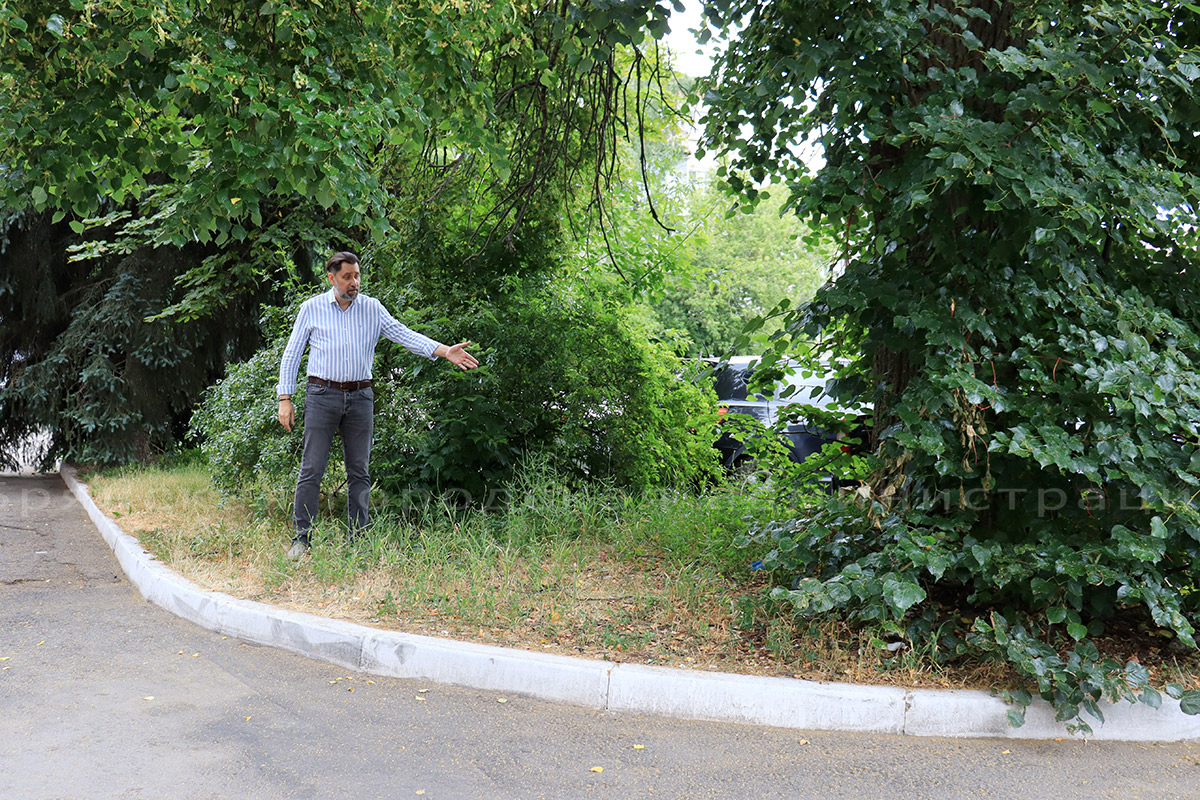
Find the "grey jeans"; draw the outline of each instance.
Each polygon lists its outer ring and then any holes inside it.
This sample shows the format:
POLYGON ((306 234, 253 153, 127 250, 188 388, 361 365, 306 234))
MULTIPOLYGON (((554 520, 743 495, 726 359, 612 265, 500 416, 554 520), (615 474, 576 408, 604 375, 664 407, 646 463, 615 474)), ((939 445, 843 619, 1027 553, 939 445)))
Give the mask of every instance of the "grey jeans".
POLYGON ((369 462, 373 431, 373 390, 369 387, 350 392, 308 384, 305 392, 303 454, 295 494, 293 519, 296 539, 309 541, 314 519, 318 511, 320 486, 327 464, 335 431, 341 434, 348 485, 348 521, 352 536, 365 529, 369 521, 369 499, 370 485, 369 462))

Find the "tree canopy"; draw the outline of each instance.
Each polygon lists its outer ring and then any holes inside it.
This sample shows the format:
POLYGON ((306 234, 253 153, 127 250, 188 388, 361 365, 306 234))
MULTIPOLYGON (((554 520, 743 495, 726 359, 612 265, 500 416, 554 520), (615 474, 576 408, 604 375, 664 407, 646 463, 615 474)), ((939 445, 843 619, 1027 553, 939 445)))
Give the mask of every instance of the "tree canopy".
POLYGON ((994 0, 757 2, 709 0, 705 18, 733 35, 706 87, 708 145, 728 160, 727 181, 752 200, 765 179, 787 181, 796 211, 835 229, 846 273, 793 315, 776 355, 801 353, 813 339, 851 364, 834 389, 874 403, 873 446, 878 466, 869 484, 839 516, 766 525, 756 533, 796 580, 779 592, 803 614, 840 607, 860 619, 878 619, 917 642, 936 641, 943 657, 988 653, 1013 661, 1067 719, 1105 695, 1159 702, 1143 667, 1102 658, 1096 644, 1143 617, 1194 648, 1200 527, 1200 383, 1196 269, 1200 5, 1172 2, 1001 2, 994 0), (816 142, 826 163, 812 175, 803 148, 816 142))
POLYGON ((256 308, 315 280, 316 253, 349 247, 366 251, 395 232, 449 213, 480 254, 494 241, 512 243, 532 221, 555 219, 565 197, 602 198, 619 136, 625 135, 659 68, 653 37, 665 32, 669 8, 649 0, 621 3, 344 2, 309 4, 121 0, 113 3, 0 0, 0 251, 6 264, 0 299, 0 433, 10 445, 40 427, 52 432, 46 459, 87 451, 100 462, 130 456, 129 436, 162 447, 184 423, 194 397, 220 373, 226 359, 245 357, 260 341, 256 308), (178 394, 154 415, 129 414, 123 422, 103 418, 135 397, 151 396, 168 371, 146 382, 148 351, 179 335, 160 326, 167 319, 200 322, 193 343, 175 356, 201 368, 175 383, 178 394), (82 321, 92 310, 82 299, 134 293, 116 330, 82 321), (205 325, 222 330, 231 344, 193 357, 215 339, 205 325), (136 290, 128 275, 152 272, 153 292, 136 290))
MULTIPOLYGON (((647 34, 665 31, 668 9, 649 1, 615 4, 402 3, 380 2, 309 4, 203 2, 150 3, 133 0, 99 6, 79 0, 64 7, 46 2, 0 3, 0 56, 3 60, 0 165, 5 174, 0 206, 52 212, 54 223, 67 219, 77 234, 103 224, 112 229, 90 252, 119 247, 254 242, 303 200, 310 217, 334 216, 340 226, 385 230, 395 201, 427 200, 454 172, 474 165, 496 191, 486 197, 479 228, 490 235, 515 230, 531 200, 552 185, 598 191, 611 163, 615 134, 628 120, 618 108, 624 85, 652 76, 658 64, 636 47, 647 34)), ((188 283, 211 293, 212 274, 195 274, 188 283)))

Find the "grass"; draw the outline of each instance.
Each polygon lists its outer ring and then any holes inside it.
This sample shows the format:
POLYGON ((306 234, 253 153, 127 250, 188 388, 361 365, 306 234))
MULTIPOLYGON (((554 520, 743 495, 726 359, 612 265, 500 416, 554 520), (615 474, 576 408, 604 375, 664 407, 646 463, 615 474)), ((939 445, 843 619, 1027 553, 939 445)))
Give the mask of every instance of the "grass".
POLYGON ((293 563, 285 559, 291 533, 286 518, 218 497, 203 465, 129 467, 84 476, 98 505, 169 567, 205 588, 276 605, 393 630, 615 661, 817 680, 932 687, 989 688, 1012 685, 1012 678, 1001 665, 969 665, 952 669, 933 666, 918 653, 892 653, 882 641, 834 622, 800 624, 771 612, 762 596, 768 577, 749 568, 752 555, 733 546, 747 515, 769 513, 770 500, 740 486, 720 487, 701 497, 673 493, 636 497, 610 489, 570 490, 552 476, 533 470, 508 495, 518 500, 502 511, 468 513, 448 506, 427 508, 401 516, 380 511, 368 535, 351 547, 338 527, 339 509, 325 511, 309 557, 293 563))

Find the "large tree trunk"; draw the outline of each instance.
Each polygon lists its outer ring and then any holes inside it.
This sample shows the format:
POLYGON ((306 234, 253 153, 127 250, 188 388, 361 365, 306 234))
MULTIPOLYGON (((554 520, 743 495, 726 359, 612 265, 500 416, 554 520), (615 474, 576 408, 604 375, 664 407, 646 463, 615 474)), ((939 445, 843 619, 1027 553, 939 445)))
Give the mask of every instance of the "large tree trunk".
MULTIPOLYGON (((967 30, 983 44, 973 48, 966 45, 963 31, 952 25, 935 25, 927 31, 927 49, 913 55, 913 75, 928 76, 933 70, 954 70, 969 66, 982 73, 984 69, 980 52, 1020 45, 1027 36, 1012 27, 1013 3, 986 0, 964 3, 953 0, 929 0, 928 8, 940 7, 956 16, 966 7, 984 10, 988 18, 971 17, 967 30)), ((878 434, 897 421, 894 409, 912 380, 919 375, 923 358, 914 358, 913 348, 929 347, 924 341, 911 339, 890 328, 891 320, 881 323, 886 332, 872 355, 872 366, 876 387, 872 446, 878 446, 878 434)), ((953 191, 940 197, 937 214, 930 213, 930 225, 947 225, 956 239, 960 236, 987 237, 993 232, 997 224, 969 192, 953 191)), ((932 292, 946 287, 940 274, 927 274, 930 248, 919 231, 903 247, 908 256, 902 263, 891 262, 891 268, 905 273, 893 276, 897 284, 932 292)), ((925 145, 920 139, 910 139, 900 147, 891 144, 888 137, 879 137, 872 144, 863 181, 878 181, 881 174, 913 159, 925 145)), ((872 482, 877 496, 897 501, 904 499, 908 458, 903 452, 890 452, 872 482)), ((990 427, 984 410, 967 406, 965 399, 959 398, 963 406, 955 415, 963 445, 974 450, 976 437, 990 427)), ((918 107, 929 95, 942 87, 930 80, 920 83, 905 81, 896 94, 896 102, 918 107)), ((1006 108, 1000 104, 973 98, 962 99, 978 116, 995 122, 1002 119, 1006 108)), ((972 296, 972 288, 949 286, 951 296, 963 299, 972 296)), ((888 209, 879 209, 875 221, 881 222, 888 209)), ((954 307, 947 303, 947 313, 954 316, 954 307)))

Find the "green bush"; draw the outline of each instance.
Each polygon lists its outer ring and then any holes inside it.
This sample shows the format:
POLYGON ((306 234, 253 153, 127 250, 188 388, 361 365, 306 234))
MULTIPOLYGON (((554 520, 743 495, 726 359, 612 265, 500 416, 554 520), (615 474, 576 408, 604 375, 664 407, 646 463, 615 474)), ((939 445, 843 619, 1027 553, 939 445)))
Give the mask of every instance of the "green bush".
MULTIPOLYGON (((302 446, 302 425, 297 424, 289 434, 279 423, 277 417, 276 382, 285 338, 277 340, 245 362, 230 366, 225 377, 207 391, 193 416, 192 430, 210 464, 214 485, 223 495, 238 496, 262 503, 273 509, 287 508, 295 484, 302 446)), ((304 394, 299 391, 295 396, 297 419, 302 419, 304 394)), ((340 461, 340 454, 331 454, 331 466, 340 461)))
MULTIPOLYGON (((678 360, 635 330, 619 305, 598 292, 574 291, 543 280, 512 281, 512 290, 487 301, 477 299, 453 318, 434 318, 431 310, 409 313, 405 284, 380 285, 378 295, 407 325, 448 343, 470 337, 482 366, 465 373, 441 361, 428 362, 386 342, 379 344, 375 372, 376 420, 372 470, 381 501, 407 504, 446 494, 457 504, 488 505, 503 501, 514 468, 525 455, 539 455, 565 476, 639 489, 706 482, 717 478, 711 392, 679 371, 678 360)), ((192 423, 211 462, 216 483, 223 492, 258 495, 274 506, 285 502, 294 484, 300 450, 300 429, 287 434, 276 421, 275 381, 287 331, 280 324, 272 342, 250 360, 234 367, 206 395, 192 423)), ((334 477, 341 459, 336 445, 330 462, 334 477)), ((297 395, 297 415, 302 415, 303 392, 297 395)), ((294 307, 276 312, 282 319, 295 312, 294 307)))
POLYGON ((379 479, 390 492, 459 490, 467 500, 486 503, 511 476, 518 461, 526 455, 539 455, 560 472, 581 481, 601 481, 637 489, 702 482, 716 475, 711 395, 699 384, 681 375, 678 360, 635 327, 621 306, 603 293, 534 278, 510 283, 508 290, 459 310, 455 317, 463 322, 432 321, 425 329, 447 343, 468 338, 474 341, 482 367, 467 373, 428 363, 400 369, 392 357, 393 393, 408 411, 382 422, 376 453, 379 479))
MULTIPOLYGON (((1101 698, 1161 703, 1153 672, 1097 644, 1117 629, 1157 629, 1185 653, 1195 649, 1200 518, 1196 420, 1200 419, 1200 337, 1168 309, 1137 293, 1081 284, 1046 287, 1028 279, 1006 300, 991 297, 989 323, 959 305, 957 321, 987 327, 975 332, 985 371, 957 349, 931 349, 924 369, 889 406, 895 420, 878 435, 882 463, 902 464, 904 469, 850 499, 837 496, 815 511, 790 519, 759 522, 743 540, 779 578, 774 594, 805 618, 834 612, 921 644, 936 639, 935 659, 990 658, 1008 662, 1070 723, 1086 731, 1081 710, 1102 721, 1101 698), (1048 333, 1027 322, 1042 304, 1060 309, 1060 322, 1048 333)), ((1186 709, 1200 709, 1200 695, 1159 683, 1159 687, 1184 699, 1186 709)), ((1012 692, 1012 700, 1028 704, 1032 691, 1012 692)))

